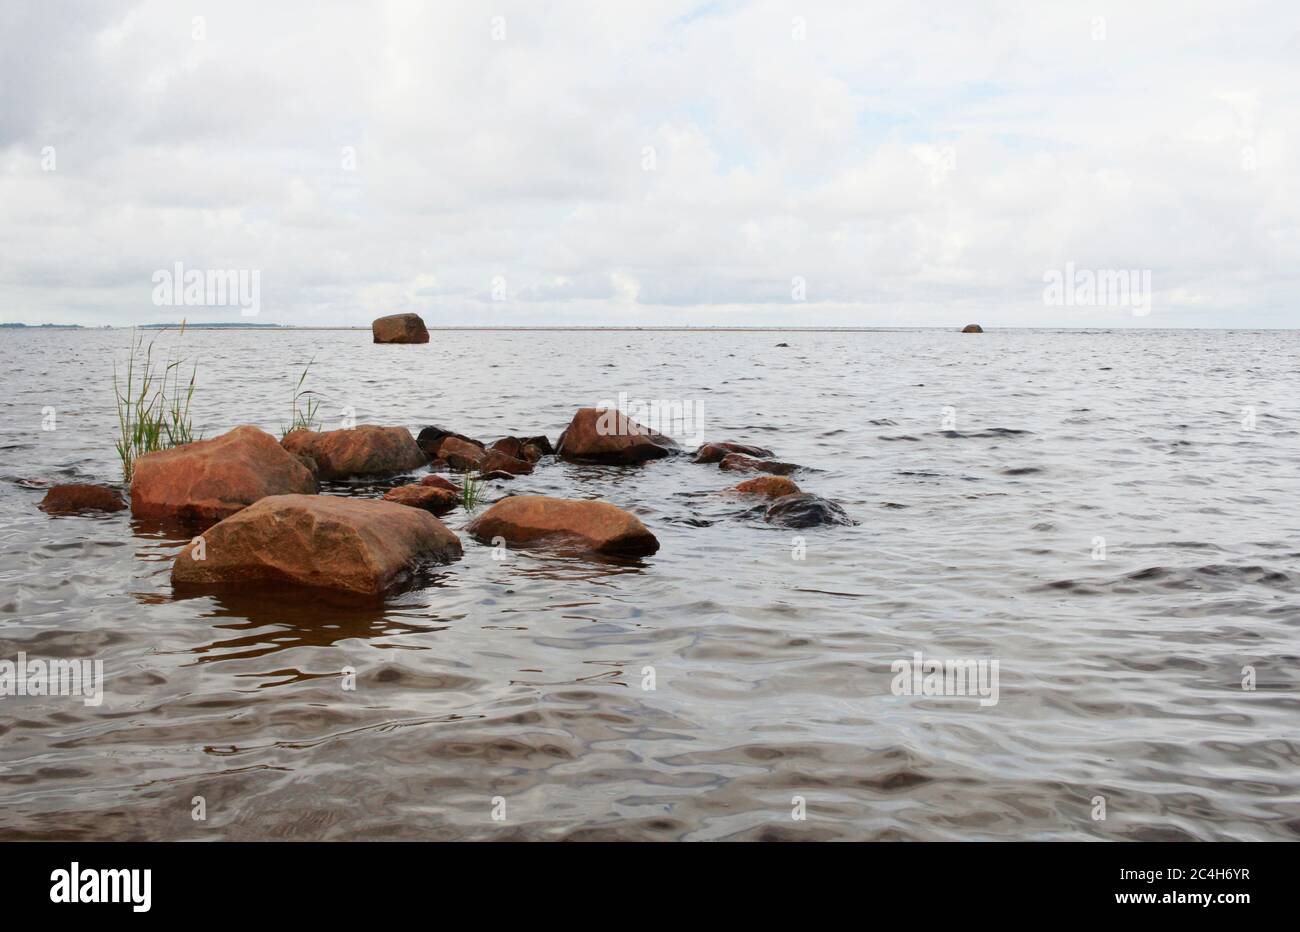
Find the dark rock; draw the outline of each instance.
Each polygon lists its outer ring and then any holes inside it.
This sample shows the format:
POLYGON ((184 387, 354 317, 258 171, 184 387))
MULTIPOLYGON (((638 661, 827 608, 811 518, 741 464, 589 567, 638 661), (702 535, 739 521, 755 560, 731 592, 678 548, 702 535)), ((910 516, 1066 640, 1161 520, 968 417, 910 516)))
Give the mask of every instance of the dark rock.
POLYGON ((439 426, 434 425, 421 429, 416 441, 419 446, 431 458, 436 457, 438 448, 443 439, 450 436, 483 449, 485 444, 475 439, 439 426))
POLYGON ((764 514, 764 521, 784 527, 797 528, 839 524, 848 525, 854 523, 837 503, 809 493, 800 492, 779 497, 769 505, 764 514))
POLYGON ((736 453, 751 457, 764 458, 769 458, 774 455, 773 451, 761 447, 741 444, 733 442, 705 443, 695 451, 692 461, 696 463, 711 463, 720 462, 728 453, 736 453))
POLYGON ((378 318, 372 322, 373 343, 401 343, 424 344, 429 342, 429 334, 423 321, 417 314, 405 313, 378 318))
POLYGON ((756 459, 737 453, 728 453, 719 463, 720 470, 729 471, 750 472, 755 471, 784 476, 789 475, 801 467, 796 464, 786 463, 777 461, 756 459))
POLYGON ((977 324, 970 324, 965 326, 961 332, 964 333, 982 333, 984 332, 981 326, 977 324))

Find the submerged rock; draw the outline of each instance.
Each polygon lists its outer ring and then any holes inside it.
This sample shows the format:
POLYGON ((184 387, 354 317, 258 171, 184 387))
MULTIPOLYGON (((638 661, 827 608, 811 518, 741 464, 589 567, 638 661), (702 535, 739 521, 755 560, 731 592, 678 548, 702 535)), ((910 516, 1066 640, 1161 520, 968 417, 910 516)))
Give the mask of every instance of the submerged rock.
POLYGON ((730 453, 736 453, 751 457, 764 458, 769 458, 774 455, 773 451, 761 447, 729 442, 707 443, 696 449, 691 462, 708 464, 718 462, 730 453))
POLYGON ((310 494, 317 490, 313 474, 290 452, 284 448, 269 434, 253 426, 241 426, 220 436, 144 455, 136 462, 130 492, 132 513, 138 518, 206 523, 219 521, 267 496, 295 493, 310 494))
POLYGON ((615 505, 603 501, 571 500, 532 495, 509 497, 495 503, 465 529, 481 542, 490 543, 499 536, 512 545, 545 540, 561 543, 569 542, 602 554, 637 556, 653 554, 659 547, 658 541, 636 516, 615 505))
POLYGON ((402 343, 423 344, 429 342, 429 335, 423 320, 413 312, 380 317, 372 322, 373 343, 402 343))
POLYGON ((395 487, 384 494, 383 500, 411 507, 420 508, 436 515, 443 515, 453 510, 460 501, 461 495, 454 490, 421 482, 417 484, 412 484, 395 487))
POLYGON ((837 503, 812 494, 799 492, 778 498, 769 505, 764 514, 764 521, 784 527, 800 528, 824 525, 842 524, 846 525, 854 523, 837 503))
POLYGON ((126 509, 127 505, 118 491, 105 486, 90 484, 64 484, 51 487, 38 506, 42 510, 50 514, 64 515, 98 511, 103 512, 114 512, 126 509))
POLYGON ((799 493, 800 489, 793 481, 782 476, 768 475, 744 481, 735 486, 732 491, 747 494, 755 494, 771 499, 799 493))
POLYGON ((669 456, 680 452, 677 443, 670 438, 642 425, 613 409, 582 408, 577 411, 569 425, 558 439, 555 449, 559 457, 568 461, 608 464, 630 464, 669 456))
POLYGON ((729 471, 750 472, 755 471, 784 476, 792 473, 801 467, 795 464, 769 460, 761 460, 737 453, 729 453, 718 463, 721 470, 729 471))
POLYGON ((982 328, 979 324, 968 324, 963 328, 962 333, 982 333, 984 332, 982 328))
POLYGON ((328 496, 294 494, 267 497, 210 528, 178 554, 172 569, 172 582, 177 587, 282 583, 339 590, 362 595, 378 595, 404 579, 423 560, 449 562, 462 556, 461 541, 436 518, 425 511, 390 502, 328 496))
POLYGON ((327 480, 342 479, 353 476, 390 476, 425 466, 428 460, 406 428, 359 425, 355 427, 319 433, 305 430, 294 430, 281 441, 285 449, 296 455, 310 456, 317 465, 319 477, 327 480))

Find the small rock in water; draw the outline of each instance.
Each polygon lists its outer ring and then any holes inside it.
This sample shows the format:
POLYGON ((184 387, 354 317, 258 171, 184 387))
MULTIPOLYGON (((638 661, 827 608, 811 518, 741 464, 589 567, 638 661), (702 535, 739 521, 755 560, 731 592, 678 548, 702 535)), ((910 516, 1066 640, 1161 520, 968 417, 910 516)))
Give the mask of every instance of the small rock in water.
POLYGON ((659 549, 658 541, 636 516, 610 503, 600 501, 559 499, 545 496, 527 495, 508 497, 496 503, 467 526, 466 530, 481 542, 490 543, 499 536, 512 545, 545 541, 578 543, 583 548, 603 554, 627 556, 651 555, 659 549))
POLYGON ((431 458, 436 458, 438 449, 443 439, 450 436, 483 449, 485 444, 475 439, 439 426, 433 425, 422 429, 417 437, 417 445, 431 458))
POLYGON ((837 503, 809 493, 800 492, 778 498, 769 505, 764 515, 764 520, 780 526, 797 528, 839 524, 849 525, 854 523, 837 503))
POLYGON ((692 462, 708 464, 719 462, 729 453, 737 453, 751 457, 764 458, 769 458, 774 455, 773 451, 760 447, 731 442, 705 443, 694 452, 692 462))
POLYGON ((439 486, 420 483, 395 487, 384 494, 383 500, 411 507, 420 508, 436 515, 443 515, 453 510, 460 500, 459 493, 439 486))
POLYGON ((51 487, 38 507, 47 513, 64 515, 98 511, 113 512, 124 510, 127 506, 120 493, 114 489, 105 486, 90 484, 65 484, 51 487))
POLYGON ((738 453, 728 453, 719 463, 720 469, 727 471, 739 471, 743 472, 754 471, 764 472, 776 475, 788 475, 800 468, 798 465, 776 461, 755 459, 738 453))
POLYGON ((679 452, 678 444, 670 438, 640 424, 614 409, 583 408, 576 413, 571 422, 559 438, 555 448, 557 456, 568 461, 607 464, 631 464, 673 455, 679 452))
POLYGON ((733 491, 748 494, 756 494, 771 499, 799 493, 800 489, 794 481, 782 476, 770 475, 744 481, 735 486, 733 491))
POLYGON ((423 320, 414 312, 380 317, 372 322, 373 343, 400 343, 423 344, 429 342, 429 335, 423 320))
POLYGON ((481 472, 504 472, 514 476, 532 474, 534 467, 530 462, 510 456, 498 451, 491 451, 480 462, 478 467, 481 472))
POLYGON ((776 348, 788 348, 790 344, 783 342, 775 345, 776 348))
POLYGON ((982 328, 979 324, 968 324, 963 328, 962 333, 982 333, 984 332, 982 328))
POLYGON ((441 476, 429 474, 425 476, 421 479, 419 484, 423 486, 429 486, 443 489, 454 493, 460 496, 461 490, 457 486, 441 476))

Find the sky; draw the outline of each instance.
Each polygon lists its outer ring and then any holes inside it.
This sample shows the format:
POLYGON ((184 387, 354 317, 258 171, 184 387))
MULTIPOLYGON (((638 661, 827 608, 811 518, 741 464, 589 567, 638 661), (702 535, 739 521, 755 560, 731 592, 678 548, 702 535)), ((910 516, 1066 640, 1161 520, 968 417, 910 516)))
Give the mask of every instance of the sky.
POLYGON ((126 324, 178 320, 363 326, 379 315, 414 311, 435 325, 794 326, 1300 327, 1300 7, 1291 2, 655 2, 147 2, 10 0, 0 5, 0 322, 126 324), (242 274, 246 299, 166 288, 180 262, 182 277, 228 271, 242 274))

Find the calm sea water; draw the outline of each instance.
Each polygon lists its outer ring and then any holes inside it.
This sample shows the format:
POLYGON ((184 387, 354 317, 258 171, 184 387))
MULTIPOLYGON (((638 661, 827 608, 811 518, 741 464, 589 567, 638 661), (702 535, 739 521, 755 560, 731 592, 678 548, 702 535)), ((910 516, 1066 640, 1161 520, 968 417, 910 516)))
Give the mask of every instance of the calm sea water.
MULTIPOLYGON (((40 482, 119 481, 110 375, 128 332, 0 332, 0 658, 101 658, 107 695, 97 709, 71 697, 0 697, 0 838, 192 839, 573 838, 686 839, 1293 839, 1300 835, 1300 366, 1300 332, 957 332, 435 332, 429 346, 372 346, 368 332, 193 332, 184 335, 184 351, 200 360, 194 422, 208 437, 248 422, 280 434, 297 376, 307 362, 329 427, 347 405, 362 423, 446 426, 481 438, 560 431, 577 407, 619 397, 698 402, 706 438, 758 443, 805 467, 797 482, 840 503, 859 524, 796 532, 769 527, 721 491, 737 478, 681 458, 630 468, 545 464, 510 490, 606 499, 634 511, 660 538, 662 550, 638 564, 614 565, 519 551, 500 561, 466 537, 465 558, 368 611, 294 593, 174 599, 168 573, 181 541, 136 529, 128 516, 50 518, 37 509, 40 482), (923 657, 999 662, 999 698, 894 695, 891 663, 923 657)), ((329 488, 332 494, 380 495, 381 484, 329 488)))

